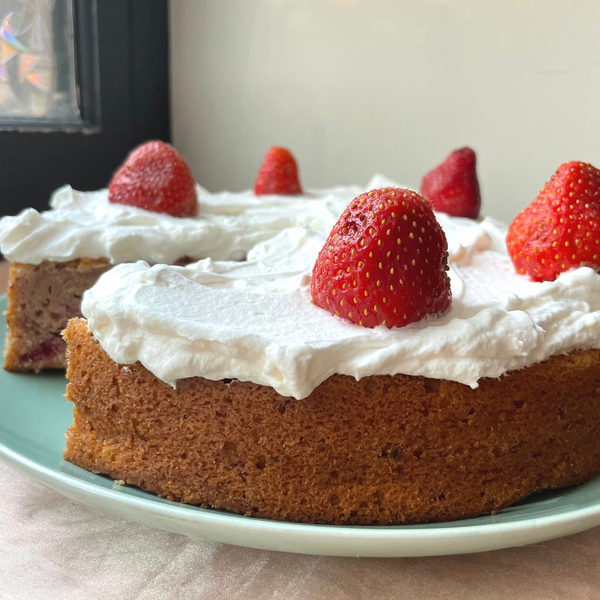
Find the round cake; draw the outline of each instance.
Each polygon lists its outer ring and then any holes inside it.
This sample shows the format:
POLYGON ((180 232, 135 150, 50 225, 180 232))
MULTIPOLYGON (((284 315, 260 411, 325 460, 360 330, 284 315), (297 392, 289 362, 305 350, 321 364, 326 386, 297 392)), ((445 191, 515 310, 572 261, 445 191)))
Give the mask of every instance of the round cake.
MULTIPOLYGON (((563 273, 554 281, 537 283, 515 273, 505 246, 506 227, 489 218, 479 221, 436 214, 448 241, 452 310, 400 328, 361 327, 310 304, 310 272, 335 219, 301 219, 250 249, 245 263, 205 259, 185 267, 139 263, 118 265, 102 276, 84 298, 81 309, 87 320, 72 320, 65 333, 68 344, 68 397, 75 405, 75 421, 68 433, 65 458, 75 464, 172 499, 268 518, 314 523, 381 524, 417 523, 465 518, 499 510, 538 490, 582 483, 600 471, 600 450, 596 446, 600 421, 600 275, 586 265, 563 273)), ((345 206, 322 194, 306 204, 310 215, 339 215, 345 206)), ((381 179, 369 187, 389 184, 381 179)))

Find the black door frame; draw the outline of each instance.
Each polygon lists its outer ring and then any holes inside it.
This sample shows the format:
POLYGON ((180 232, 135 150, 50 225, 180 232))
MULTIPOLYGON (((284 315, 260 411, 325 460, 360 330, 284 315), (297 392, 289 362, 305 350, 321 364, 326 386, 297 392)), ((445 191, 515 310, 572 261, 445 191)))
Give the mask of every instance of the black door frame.
MULTIPOLYGON (((88 115, 88 126, 78 131, 0 131, 0 216, 15 214, 27 206, 42 210, 47 209, 49 196, 53 190, 67 183, 80 190, 90 190, 105 187, 111 175, 132 148, 148 139, 170 140, 169 95, 168 0, 97 0, 97 26, 100 102, 100 109, 88 115)), ((85 18, 85 11, 76 11, 75 29, 79 18, 85 18)), ((80 0, 90 6, 93 0, 80 0)))

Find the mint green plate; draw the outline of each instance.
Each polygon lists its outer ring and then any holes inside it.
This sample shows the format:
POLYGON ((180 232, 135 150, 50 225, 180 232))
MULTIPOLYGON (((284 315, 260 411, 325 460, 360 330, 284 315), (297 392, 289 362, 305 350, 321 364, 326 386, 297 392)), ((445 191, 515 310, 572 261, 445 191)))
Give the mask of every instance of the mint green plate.
MULTIPOLYGON (((119 486, 106 477, 89 473, 62 460, 65 432, 72 421, 72 407, 64 397, 66 381, 63 373, 11 374, 0 369, 0 459, 20 472, 72 499, 145 525, 183 534, 192 537, 263 549, 315 554, 347 556, 420 556, 469 553, 530 544, 581 531, 600 524, 600 477, 583 486, 536 495, 496 515, 454 522, 419 526, 368 527, 306 525, 265 520, 171 502, 129 486, 119 486)), ((6 322, 0 319, 0 337, 4 339, 6 322)), ((6 309, 6 295, 0 298, 0 313, 6 309)))

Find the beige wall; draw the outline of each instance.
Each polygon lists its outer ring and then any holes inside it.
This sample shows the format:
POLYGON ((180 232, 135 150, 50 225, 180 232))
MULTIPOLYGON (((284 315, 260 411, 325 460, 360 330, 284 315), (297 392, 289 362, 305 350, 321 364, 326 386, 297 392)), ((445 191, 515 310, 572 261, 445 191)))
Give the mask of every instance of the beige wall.
POLYGON ((376 170, 412 186, 419 186, 421 175, 454 148, 467 144, 477 150, 485 213, 508 220, 532 199, 559 164, 568 160, 584 160, 600 166, 600 1, 590 0, 171 0, 173 142, 187 157, 199 182, 212 190, 225 189, 238 190, 251 187, 263 155, 271 145, 287 145, 298 157, 304 186, 317 187, 345 183, 365 183, 376 170))

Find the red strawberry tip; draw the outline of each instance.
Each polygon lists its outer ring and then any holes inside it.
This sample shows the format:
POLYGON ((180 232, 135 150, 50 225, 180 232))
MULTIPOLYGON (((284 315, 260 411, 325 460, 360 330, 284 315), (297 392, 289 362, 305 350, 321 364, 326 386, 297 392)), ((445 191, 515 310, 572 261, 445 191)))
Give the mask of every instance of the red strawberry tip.
POLYGON ((108 202, 133 206, 155 212, 164 213, 179 217, 195 216, 198 211, 198 202, 194 180, 190 167, 182 156, 170 145, 162 141, 154 140, 141 145, 134 149, 115 173, 109 185, 108 202))
POLYGON ((425 175, 422 180, 420 192, 432 205, 437 212, 444 212, 452 216, 470 218, 474 219, 478 218, 481 204, 481 195, 476 170, 476 154, 470 147, 464 147, 451 152, 445 160, 425 175))
POLYGON ((293 155, 288 149, 280 147, 272 147, 265 157, 258 173, 254 188, 255 195, 265 195, 269 194, 288 195, 295 195, 302 194, 302 190, 299 179, 297 163, 293 155))

